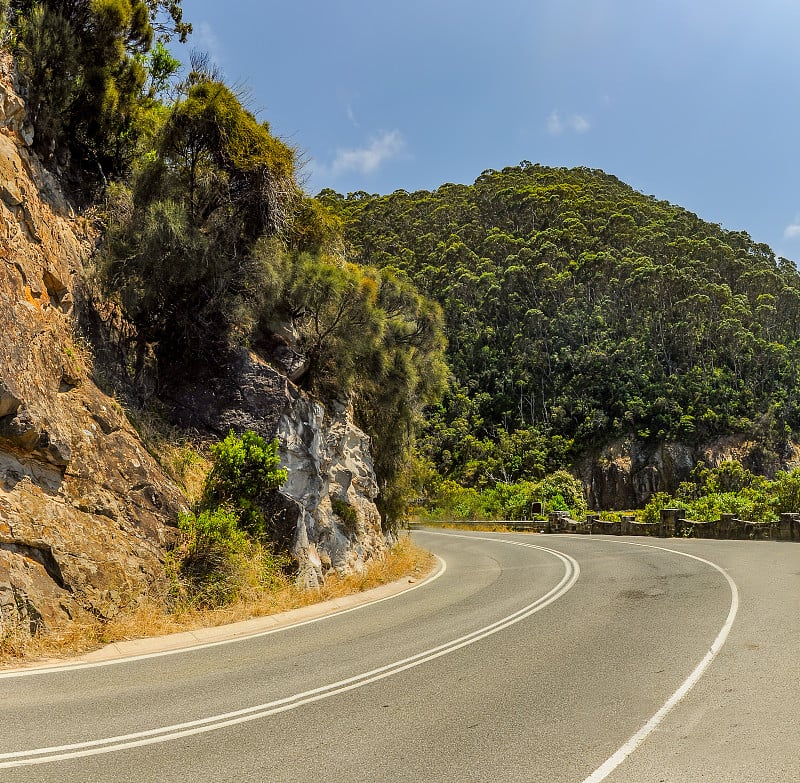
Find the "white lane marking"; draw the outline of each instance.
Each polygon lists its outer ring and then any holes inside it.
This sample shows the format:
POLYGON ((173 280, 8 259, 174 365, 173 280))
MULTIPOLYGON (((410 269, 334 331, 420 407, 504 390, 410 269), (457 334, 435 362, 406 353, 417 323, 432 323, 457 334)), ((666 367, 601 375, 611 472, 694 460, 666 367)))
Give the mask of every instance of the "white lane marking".
POLYGON ((419 583, 400 592, 351 607, 316 617, 282 626, 240 635, 235 637, 211 642, 199 643, 172 649, 132 655, 101 661, 58 664, 27 669, 22 669, 0 672, 0 679, 8 679, 35 676, 116 665, 154 658, 182 654, 259 638, 301 627, 359 610, 405 595, 415 590, 428 585, 443 575, 446 570, 446 562, 441 558, 437 557, 440 566, 436 572, 419 583))
POLYGON ((564 564, 565 572, 559 583, 547 593, 528 605, 507 616, 488 625, 436 647, 347 679, 271 702, 231 712, 155 729, 83 742, 0 754, 0 769, 34 765, 102 754, 169 741, 216 730, 263 718, 358 688, 410 669, 482 640, 527 618, 559 599, 575 584, 580 574, 579 564, 571 557, 559 551, 523 542, 486 538, 485 540, 532 548, 554 556, 564 564))
POLYGON ((634 752, 659 725, 667 715, 687 694, 699 681, 726 641, 737 615, 739 604, 739 592, 736 584, 724 569, 711 561, 692 554, 660 546, 622 541, 609 541, 603 543, 615 543, 660 550, 692 559, 712 567, 724 576, 728 583, 731 593, 731 603, 726 621, 705 656, 693 671, 657 712, 613 754, 607 760, 581 783, 601 783, 634 752))

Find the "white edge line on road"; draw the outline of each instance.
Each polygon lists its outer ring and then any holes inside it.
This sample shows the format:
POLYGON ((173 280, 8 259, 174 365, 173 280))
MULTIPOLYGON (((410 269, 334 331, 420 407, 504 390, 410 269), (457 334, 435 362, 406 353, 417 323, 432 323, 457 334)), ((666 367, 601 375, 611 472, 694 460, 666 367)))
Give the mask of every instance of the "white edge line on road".
POLYGON ((0 769, 34 765, 108 753, 131 748, 160 743, 224 728, 266 717, 364 686, 415 667, 465 647, 518 623, 559 599, 577 582, 581 568, 576 560, 559 551, 523 542, 491 538, 485 540, 536 549, 554 556, 564 564, 565 572, 559 583, 544 595, 513 613, 475 631, 415 655, 344 680, 268 703, 232 712, 150 730, 66 745, 12 752, 0 754, 0 769))
POLYGON ((631 755, 661 723, 667 715, 687 694, 698 682, 725 643, 735 620, 739 606, 739 592, 736 584, 726 571, 720 566, 699 556, 665 547, 624 541, 607 542, 665 551, 695 560, 712 567, 724 576, 728 583, 731 593, 731 602, 726 621, 705 656, 693 671, 657 712, 613 754, 607 760, 581 783, 601 783, 631 755))
MULTIPOLYGON (((446 563, 442 558, 435 556, 438 562, 437 571, 413 586, 391 595, 376 599, 354 606, 293 623, 260 631, 245 633, 230 638, 209 642, 203 642, 175 648, 131 655, 99 661, 67 663, 11 670, 0 673, 0 679, 8 679, 41 675, 116 665, 166 656, 188 653, 243 641, 247 641, 315 623, 362 609, 405 595, 415 590, 428 585, 443 575, 447 568, 446 563)), ((312 608, 320 604, 310 604, 307 608, 312 608)))

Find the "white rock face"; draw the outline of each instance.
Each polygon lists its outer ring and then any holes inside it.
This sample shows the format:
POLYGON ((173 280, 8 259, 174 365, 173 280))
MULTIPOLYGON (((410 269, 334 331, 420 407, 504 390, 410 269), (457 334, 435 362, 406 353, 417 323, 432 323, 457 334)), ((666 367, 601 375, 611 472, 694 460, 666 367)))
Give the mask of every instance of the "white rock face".
POLYGON ((285 411, 278 424, 277 436, 280 443, 281 464, 288 469, 288 480, 280 490, 284 496, 296 502, 300 510, 292 553, 300 565, 300 581, 309 586, 318 587, 327 571, 333 569, 342 574, 362 571, 368 560, 382 557, 388 549, 388 540, 382 531, 380 516, 374 502, 378 489, 370 456, 369 439, 353 422, 351 406, 333 403, 330 411, 304 395, 299 395, 285 411))
POLYGON ((233 347, 213 377, 204 378, 203 384, 188 382, 184 388, 173 389, 169 398, 179 426, 222 438, 231 430, 239 434, 249 429, 268 441, 278 438, 281 464, 289 473, 277 501, 264 510, 273 522, 272 539, 289 549, 297 560, 302 584, 316 588, 330 570, 343 573, 360 572, 371 558, 383 558, 388 546, 374 501, 378 493, 368 436, 354 424, 351 405, 328 401, 324 405, 299 388, 282 372, 253 351, 233 347))

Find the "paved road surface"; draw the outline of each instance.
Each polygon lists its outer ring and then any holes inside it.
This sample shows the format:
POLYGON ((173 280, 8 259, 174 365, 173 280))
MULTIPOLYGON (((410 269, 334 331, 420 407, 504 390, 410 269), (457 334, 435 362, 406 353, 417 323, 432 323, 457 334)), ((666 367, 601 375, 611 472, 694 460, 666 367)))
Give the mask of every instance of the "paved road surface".
POLYGON ((198 650, 99 667, 0 678, 0 778, 1 782, 194 781, 253 783, 260 781, 481 781, 656 783, 795 781, 800 779, 800 546, 787 543, 461 533, 419 531, 414 536, 446 561, 446 571, 431 583, 381 603, 261 637, 198 650))

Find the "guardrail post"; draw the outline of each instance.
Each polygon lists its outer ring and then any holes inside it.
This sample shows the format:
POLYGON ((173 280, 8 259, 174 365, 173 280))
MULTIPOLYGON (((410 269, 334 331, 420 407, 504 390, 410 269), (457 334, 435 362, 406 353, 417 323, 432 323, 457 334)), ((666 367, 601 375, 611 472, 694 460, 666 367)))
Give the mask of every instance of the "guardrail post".
POLYGON ((623 535, 630 535, 632 531, 631 530, 631 526, 635 521, 635 515, 620 515, 620 533, 623 535))
POLYGON ((660 514, 661 526, 661 536, 666 537, 672 537, 678 534, 679 520, 685 516, 685 510, 678 508, 667 508, 661 510, 660 514))

